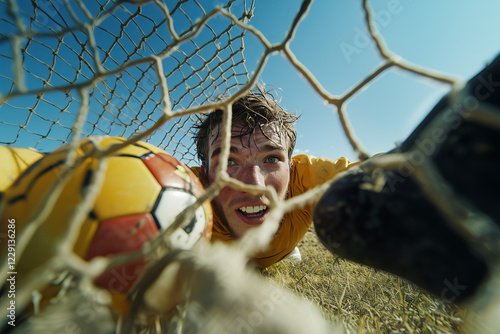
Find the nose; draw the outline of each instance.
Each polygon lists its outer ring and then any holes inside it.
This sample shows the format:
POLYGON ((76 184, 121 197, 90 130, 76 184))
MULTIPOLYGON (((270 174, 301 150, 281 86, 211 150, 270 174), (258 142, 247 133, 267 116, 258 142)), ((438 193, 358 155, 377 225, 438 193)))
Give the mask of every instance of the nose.
POLYGON ((261 168, 257 165, 250 165, 242 171, 243 173, 241 180, 244 183, 249 185, 253 185, 265 187, 265 177, 262 172, 261 168))

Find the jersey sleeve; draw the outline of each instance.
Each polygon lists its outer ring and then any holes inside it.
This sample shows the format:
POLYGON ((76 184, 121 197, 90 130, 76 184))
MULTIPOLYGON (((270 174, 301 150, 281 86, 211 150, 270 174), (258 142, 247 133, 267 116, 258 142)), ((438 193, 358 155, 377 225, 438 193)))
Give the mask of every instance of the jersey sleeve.
POLYGON ((313 188, 326 182, 334 177, 339 173, 346 170, 353 165, 349 160, 344 157, 337 159, 318 158, 313 156, 305 155, 298 155, 292 159, 292 174, 289 189, 291 197, 299 195, 313 188))

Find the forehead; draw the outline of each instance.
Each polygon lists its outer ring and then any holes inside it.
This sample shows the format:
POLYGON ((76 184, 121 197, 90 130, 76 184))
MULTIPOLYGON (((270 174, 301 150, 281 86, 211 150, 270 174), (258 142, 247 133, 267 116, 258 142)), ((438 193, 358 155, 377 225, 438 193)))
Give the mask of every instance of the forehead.
MULTIPOLYGON (((247 126, 239 124, 233 125, 231 129, 231 146, 238 145, 246 146, 250 145, 259 147, 262 145, 269 143, 280 147, 285 150, 287 149, 286 141, 280 131, 280 129, 274 122, 260 127, 256 127, 255 132, 243 136, 241 135, 249 130, 247 126)), ((213 149, 221 145, 222 138, 222 134, 220 130, 220 124, 219 126, 211 130, 209 137, 209 150, 213 149)))

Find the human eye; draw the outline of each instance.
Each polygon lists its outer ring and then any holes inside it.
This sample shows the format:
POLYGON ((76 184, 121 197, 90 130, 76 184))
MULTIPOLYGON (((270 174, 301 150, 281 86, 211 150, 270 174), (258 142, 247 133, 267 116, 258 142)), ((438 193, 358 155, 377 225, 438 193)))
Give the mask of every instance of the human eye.
POLYGON ((281 161, 282 159, 280 157, 276 156, 270 156, 266 158, 265 161, 267 163, 275 164, 281 161))
POLYGON ((236 163, 233 159, 229 158, 227 163, 227 167, 230 167, 236 165, 236 163))

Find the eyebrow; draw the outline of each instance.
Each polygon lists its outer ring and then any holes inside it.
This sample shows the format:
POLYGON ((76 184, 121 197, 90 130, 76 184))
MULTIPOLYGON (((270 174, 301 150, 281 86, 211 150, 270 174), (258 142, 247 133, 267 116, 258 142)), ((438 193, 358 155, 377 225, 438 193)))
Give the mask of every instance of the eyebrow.
MULTIPOLYGON (((268 152, 276 150, 280 150, 284 151, 286 150, 282 145, 274 144, 266 144, 259 150, 262 152, 268 152)), ((215 148, 210 157, 210 159, 211 159, 217 155, 219 155, 221 151, 221 147, 219 146, 220 147, 215 148)), ((238 153, 239 149, 237 147, 231 146, 230 148, 230 152, 234 153, 238 153)))

